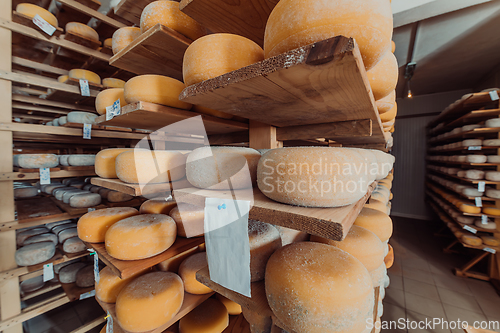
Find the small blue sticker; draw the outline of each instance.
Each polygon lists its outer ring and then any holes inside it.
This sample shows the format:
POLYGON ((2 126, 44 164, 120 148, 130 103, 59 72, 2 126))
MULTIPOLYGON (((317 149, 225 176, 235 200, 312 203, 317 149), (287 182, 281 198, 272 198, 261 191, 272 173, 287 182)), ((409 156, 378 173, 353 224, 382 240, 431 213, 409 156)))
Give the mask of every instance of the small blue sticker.
POLYGON ((218 206, 218 210, 225 209, 226 209, 226 205, 224 202, 223 204, 218 206))

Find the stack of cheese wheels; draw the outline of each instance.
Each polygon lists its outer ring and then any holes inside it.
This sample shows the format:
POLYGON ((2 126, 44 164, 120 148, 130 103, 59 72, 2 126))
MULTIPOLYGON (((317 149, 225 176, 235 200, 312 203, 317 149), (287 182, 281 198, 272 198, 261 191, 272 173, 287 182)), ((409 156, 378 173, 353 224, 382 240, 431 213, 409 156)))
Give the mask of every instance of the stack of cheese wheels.
POLYGON ((252 220, 248 220, 248 231, 250 250, 250 264, 251 282, 263 280, 265 276, 266 265, 270 257, 277 249, 281 247, 281 240, 279 231, 272 225, 263 222, 252 220))
POLYGON ((397 60, 393 53, 389 51, 387 51, 380 62, 367 72, 367 74, 372 90, 375 100, 381 99, 387 96, 396 89, 398 78, 398 67, 397 60))
POLYGON ((208 266, 207 258, 205 252, 200 252, 190 256, 182 262, 178 269, 179 275, 182 279, 184 286, 185 291, 191 294, 207 294, 213 291, 208 287, 196 280, 196 272, 208 266))
POLYGON ((118 276, 110 267, 107 266, 98 273, 100 278, 98 283, 95 288, 96 292, 96 297, 103 302, 108 303, 115 303, 118 296, 121 291, 131 282, 136 278, 148 272, 151 269, 147 269, 131 276, 123 279, 118 276))
POLYGON ((59 159, 57 155, 53 154, 19 154, 13 156, 13 162, 14 166, 21 168, 29 169, 34 168, 51 168, 56 167, 59 163, 59 159))
POLYGON ((56 17, 46 9, 30 3, 21 3, 16 6, 16 12, 26 16, 32 19, 37 15, 38 15, 48 23, 54 27, 58 27, 58 21, 56 17))
POLYGON ((119 88, 112 88, 106 89, 100 92, 97 96, 95 102, 96 111, 101 115, 106 113, 106 107, 112 106, 115 101, 120 100, 120 106, 122 107, 126 105, 124 95, 124 91, 123 87, 119 88))
POLYGON ((179 331, 183 333, 192 333, 207 332, 220 333, 224 331, 229 324, 229 315, 225 305, 219 299, 209 298, 190 312, 179 321, 179 331))
POLYGON ((251 40, 244 37, 232 34, 222 33, 205 36, 194 41, 186 50, 183 60, 183 79, 186 85, 192 85, 199 82, 210 79, 255 63, 264 60, 264 52, 260 46, 251 40))
POLYGON ((123 88, 126 82, 120 79, 114 78, 104 78, 102 81, 102 85, 106 88, 123 88))
POLYGON ((101 209, 89 212, 83 215, 78 222, 78 234, 79 238, 86 242, 93 243, 100 243, 104 242, 106 233, 113 224, 123 219, 140 214, 135 208, 129 207, 115 207, 111 208, 101 209))
POLYGON ((133 40, 140 36, 141 32, 140 28, 134 27, 124 27, 117 30, 113 33, 112 40, 112 48, 113 54, 116 54, 133 42, 133 40))
POLYGON ((181 265, 183 261, 187 259, 190 256, 200 251, 200 247, 196 246, 182 253, 168 259, 162 262, 157 265, 158 270, 163 271, 167 271, 175 273, 178 273, 180 265, 181 265))
POLYGON ((68 33, 73 34, 83 38, 99 42, 99 35, 94 29, 87 25, 82 23, 76 22, 69 22, 68 24, 67 22, 65 29, 67 34, 68 33))
POLYGON ((389 111, 395 106, 396 102, 396 96, 395 91, 394 91, 390 93, 390 94, 383 98, 376 101, 376 106, 379 113, 380 115, 389 111))
POLYGON ((175 200, 164 198, 154 198, 144 202, 141 206, 139 210, 141 214, 166 214, 168 215, 171 211, 177 204, 175 200))
POLYGON ((266 267, 265 288, 269 305, 275 316, 284 324, 286 331, 318 333, 331 332, 364 332, 366 328, 366 322, 373 314, 374 298, 373 285, 368 271, 360 261, 348 253, 336 247, 314 242, 303 242, 288 245, 277 250, 270 258, 266 267))
POLYGON ((380 240, 384 243, 388 241, 392 234, 393 227, 391 218, 385 213, 379 210, 371 208, 365 206, 361 211, 353 224, 362 227, 371 231, 380 238, 380 240))
POLYGON ((191 109, 192 104, 180 101, 178 97, 181 92, 185 88, 185 84, 178 80, 166 76, 158 75, 139 75, 128 80, 124 87, 124 96, 126 103, 130 104, 142 101, 143 102, 148 102, 187 110, 191 109))
POLYGON ((251 148, 233 147, 202 147, 196 149, 187 156, 186 167, 186 176, 189 183, 198 188, 219 190, 252 188, 252 184, 255 183, 257 172, 257 166, 261 157, 259 152, 251 148))
POLYGON ((187 15, 180 11, 178 2, 174 1, 157 1, 150 3, 143 9, 140 20, 141 33, 145 32, 157 24, 163 25, 176 31, 192 40, 195 40, 205 35, 207 31, 204 27, 187 15))
POLYGON ((115 161, 116 163, 116 157, 120 154, 126 151, 131 151, 133 148, 112 148, 108 149, 101 150, 96 156, 95 161, 95 171, 98 176, 104 178, 118 178, 116 172, 115 161))
POLYGON ((270 14, 266 26, 264 40, 264 51, 267 58, 286 52, 299 47, 340 35, 354 38, 358 44, 366 69, 371 69, 381 60, 386 52, 390 51, 393 27, 392 11, 390 2, 386 0, 375 0, 367 2, 362 0, 337 0, 325 2, 312 6, 307 0, 285 0, 278 3, 270 14))
POLYGON ((82 69, 71 69, 68 74, 69 78, 80 80, 80 79, 87 80, 92 83, 97 84, 101 84, 101 80, 99 76, 95 73, 88 70, 82 69))

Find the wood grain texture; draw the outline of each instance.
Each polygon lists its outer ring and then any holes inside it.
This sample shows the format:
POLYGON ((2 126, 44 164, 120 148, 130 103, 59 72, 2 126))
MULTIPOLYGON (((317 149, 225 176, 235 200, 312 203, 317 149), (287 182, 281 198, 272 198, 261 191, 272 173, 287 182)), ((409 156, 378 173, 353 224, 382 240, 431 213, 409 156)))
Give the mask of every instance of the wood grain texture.
POLYGON ((174 30, 160 24, 157 24, 141 35, 125 48, 115 55, 110 60, 110 65, 123 69, 136 74, 152 74, 165 75, 182 81, 182 62, 185 51, 192 41, 174 30))
POLYGON ((155 0, 122 0, 119 4, 115 6, 114 11, 115 15, 127 20, 138 26, 139 26, 140 22, 140 17, 144 8, 150 3, 155 0))
POLYGON ((250 326, 248 322, 244 318, 243 314, 240 314, 236 316, 231 315, 229 318, 229 323, 228 327, 221 333, 250 333, 250 326))
POLYGON ((365 120, 357 120, 313 125, 311 125, 284 127, 277 128, 277 140, 281 141, 294 140, 303 140, 321 138, 328 138, 341 143, 344 140, 349 140, 353 138, 364 137, 370 137, 372 134, 372 120, 367 119, 365 120))
POLYGON ((250 120, 249 125, 249 147, 256 149, 272 149, 279 148, 283 146, 283 144, 277 140, 277 131, 276 127, 265 124, 255 120, 250 120))
POLYGON ((33 218, 2 222, 0 224, 0 232, 3 232, 11 230, 16 230, 24 228, 37 226, 48 223, 62 221, 66 220, 81 217, 79 216, 74 216, 67 213, 64 213, 60 211, 60 213, 53 215, 46 216, 33 218))
POLYGON ((17 219, 21 221, 30 219, 35 218, 41 218, 60 214, 63 212, 52 201, 49 197, 36 197, 24 200, 16 200, 15 205, 16 210, 17 214, 17 219))
POLYGON ((71 215, 81 215, 87 213, 89 208, 95 208, 96 210, 100 209, 107 208, 105 205, 101 204, 92 207, 86 208, 78 208, 72 207, 68 204, 67 204, 60 200, 58 200, 54 197, 51 196, 49 199, 53 201, 55 205, 56 205, 62 210, 66 212, 71 215))
POLYGON ((65 5, 83 14, 93 17, 102 22, 115 28, 120 28, 125 27, 125 24, 111 18, 99 12, 95 9, 90 8, 86 5, 74 0, 61 0, 60 2, 65 5))
POLYGON ((95 286, 94 286, 83 288, 77 286, 76 283, 61 283, 62 288, 66 294, 70 302, 76 301, 79 300, 80 295, 91 291, 95 289, 95 286))
POLYGON ((67 31, 63 37, 63 39, 76 43, 89 48, 92 49, 96 50, 101 46, 101 42, 89 39, 67 31))
MULTIPOLYGON (((0 181, 11 180, 16 180, 20 181, 23 180, 34 180, 40 178, 40 173, 37 169, 36 172, 0 172, 0 181)), ((90 170, 85 170, 71 171, 63 170, 51 172, 51 179, 60 178, 70 177, 91 176, 95 176, 94 169, 90 170)))
MULTIPOLYGON (((170 183, 144 184, 145 185, 137 184, 131 184, 125 183, 118 179, 108 179, 95 177, 91 179, 91 183, 93 184, 124 193, 135 196, 142 196, 156 194, 160 195, 164 193, 170 193, 172 188, 170 183)), ((175 182, 174 188, 178 188, 191 187, 190 183, 185 179, 175 182)))
MULTIPOLYGON (((93 107, 83 106, 55 101, 50 101, 41 99, 37 97, 27 96, 14 94, 12 97, 12 101, 14 101, 26 103, 30 103, 34 105, 41 105, 71 110, 80 111, 95 112, 95 106, 93 107)), ((69 111, 64 112, 68 113, 69 111)))
MULTIPOLYGON (((50 36, 44 33, 38 26, 33 23, 32 18, 29 17, 21 13, 14 11, 13 10, 12 15, 12 21, 16 23, 24 25, 33 29, 36 29, 40 31, 47 36, 50 36)), ((54 32, 53 36, 59 37, 63 32, 64 31, 63 29, 59 27, 55 27, 56 29, 54 32)))

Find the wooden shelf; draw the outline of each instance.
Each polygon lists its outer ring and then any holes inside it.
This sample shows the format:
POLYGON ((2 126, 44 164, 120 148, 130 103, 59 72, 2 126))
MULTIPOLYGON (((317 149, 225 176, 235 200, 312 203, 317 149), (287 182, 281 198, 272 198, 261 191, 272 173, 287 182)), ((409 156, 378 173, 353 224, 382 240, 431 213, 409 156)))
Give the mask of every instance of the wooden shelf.
POLYGON ((464 138, 462 139, 473 137, 483 136, 489 134, 497 134, 500 132, 500 128, 499 127, 495 128, 489 128, 483 127, 485 128, 477 128, 469 131, 463 132, 438 139, 434 138, 427 141, 430 143, 443 142, 456 139, 459 138, 464 138))
POLYGON ((24 228, 37 226, 48 223, 62 221, 69 219, 80 218, 80 214, 75 216, 67 213, 64 213, 58 209, 58 213, 51 215, 32 218, 20 219, 12 221, 4 222, 0 223, 0 232, 22 229, 24 228))
POLYGON ((101 209, 107 208, 106 206, 102 204, 102 203, 96 206, 85 208, 78 208, 72 207, 68 204, 67 204, 60 200, 58 200, 54 197, 50 197, 50 201, 51 200, 62 210, 72 215, 81 215, 87 213, 89 210, 89 208, 95 208, 96 210, 101 209))
POLYGON ((15 207, 18 221, 23 221, 28 220, 34 218, 42 218, 62 214, 62 212, 54 202, 48 197, 41 197, 37 197, 24 199, 25 200, 15 200, 15 207))
POLYGON ((22 297, 21 295, 21 300, 24 301, 28 300, 41 295, 43 294, 62 287, 60 283, 58 282, 46 282, 44 286, 41 288, 37 290, 27 293, 25 293, 22 297))
POLYGON ((193 188, 174 190, 174 197, 177 202, 188 202, 203 207, 205 206, 205 197, 231 199, 235 197, 239 200, 248 200, 252 202, 252 206, 249 214, 250 219, 256 220, 305 232, 311 234, 335 240, 340 240, 344 239, 365 203, 371 194, 377 183, 373 183, 369 188, 367 194, 356 203, 347 206, 335 208, 309 208, 289 205, 276 202, 268 198, 256 188, 253 192, 253 198, 251 192, 247 191, 222 191, 204 190, 193 188))
MULTIPOLYGON (((89 84, 89 88, 94 90, 98 93, 106 88, 101 84, 97 84, 89 81, 88 84, 89 84)), ((76 87, 80 88, 80 84, 78 79, 73 78, 69 77, 64 83, 72 86, 76 86, 76 87)), ((95 109, 92 113, 96 113, 95 109)))
POLYGON ((63 37, 64 39, 81 45, 87 47, 91 49, 97 50, 101 46, 101 42, 97 41, 74 34, 70 32, 66 32, 64 36, 63 37))
POLYGON ((477 146, 482 148, 479 150, 469 150, 468 147, 462 147, 452 148, 440 150, 433 150, 431 149, 427 150, 431 153, 433 153, 440 154, 438 153, 456 152, 460 151, 461 152, 469 152, 473 153, 474 152, 478 152, 491 149, 500 149, 500 147, 498 146, 477 146))
POLYGON ((83 288, 77 286, 76 283, 61 283, 61 285, 66 295, 70 301, 71 302, 76 301, 80 299, 80 295, 91 291, 95 289, 95 286, 94 286, 83 288))
POLYGON ((134 41, 111 58, 109 64, 136 74, 155 74, 168 76, 183 81, 182 68, 183 58, 185 51, 192 41, 188 38, 177 32, 161 24, 157 24, 134 40, 134 41))
MULTIPOLYGON (((214 294, 213 292, 207 294, 201 295, 195 295, 184 292, 184 300, 180 310, 170 321, 163 325, 155 329, 145 332, 140 333, 159 333, 163 332, 175 323, 186 315, 203 302, 214 294)), ((115 303, 105 303, 101 301, 96 297, 97 302, 98 302, 106 313, 108 312, 113 318, 113 328, 117 325, 120 331, 115 331, 115 333, 121 332, 128 333, 130 332, 123 330, 119 325, 119 323, 116 317, 115 303)))
POLYGON ((446 161, 442 161, 430 160, 426 160, 432 164, 438 163, 441 164, 457 165, 474 167, 479 166, 497 167, 500 166, 500 163, 474 163, 466 162, 446 161))
MULTIPOLYGON (((113 190, 128 194, 134 196, 142 196, 156 194, 160 195, 170 193, 172 188, 171 183, 161 183, 141 185, 139 184, 129 184, 122 181, 118 179, 108 179, 95 177, 91 179, 91 184, 101 186, 113 190)), ((174 182, 174 189, 192 187, 192 185, 185 179, 174 182)))
MULTIPOLYGON (((25 173, 23 172, 6 172, 0 173, 0 181, 11 180, 17 181, 24 180, 36 180, 40 178, 40 173, 38 169, 36 172, 25 173)), ((86 170, 62 170, 58 171, 50 172, 51 179, 62 178, 78 177, 91 176, 96 176, 94 169, 90 170, 88 169, 86 170)))
POLYGON ((124 19, 125 19, 138 26, 140 25, 140 19, 143 9, 150 3, 154 0, 123 0, 117 4, 114 8, 114 14, 124 19))
POLYGON ((440 174, 466 182, 470 184, 480 184, 478 183, 483 182, 487 185, 500 185, 500 181, 491 181, 483 179, 484 180, 474 180, 461 177, 459 177, 455 175, 448 174, 438 170, 430 169, 432 168, 427 168, 427 169, 440 174))
POLYGON ((132 276, 165 260, 166 260, 204 243, 204 237, 187 238, 177 237, 175 243, 168 249, 162 253, 152 257, 140 260, 119 260, 112 257, 107 253, 104 243, 85 243, 88 248, 93 248, 97 253, 100 259, 118 275, 123 279, 132 276))
MULTIPOLYGON (((122 107, 120 115, 106 121, 106 115, 99 116, 95 121, 97 124, 136 128, 137 127, 154 131, 183 120, 198 116, 202 117, 204 126, 207 134, 224 134, 244 131, 248 131, 248 124, 201 114, 191 111, 145 102, 139 102, 122 107)), ((180 133, 198 135, 204 135, 204 133, 190 133, 196 130, 192 128, 192 124, 175 124, 175 132, 180 133)))
POLYGON ((179 97, 180 100, 222 111, 231 114, 258 121, 264 120, 268 124, 278 127, 299 126, 357 120, 372 120, 371 136, 351 137, 352 143, 385 144, 381 122, 374 101, 359 50, 353 39, 338 36, 293 50, 223 75, 186 87, 179 97))
MULTIPOLYGON (((38 26, 33 23, 33 19, 21 13, 14 11, 13 10, 12 17, 12 21, 30 28, 35 29, 42 32, 42 31, 38 26)), ((65 31, 63 29, 59 27, 54 27, 56 28, 54 32, 53 36, 58 37, 65 31)), ((42 33, 49 37, 49 35, 44 32, 42 33)))

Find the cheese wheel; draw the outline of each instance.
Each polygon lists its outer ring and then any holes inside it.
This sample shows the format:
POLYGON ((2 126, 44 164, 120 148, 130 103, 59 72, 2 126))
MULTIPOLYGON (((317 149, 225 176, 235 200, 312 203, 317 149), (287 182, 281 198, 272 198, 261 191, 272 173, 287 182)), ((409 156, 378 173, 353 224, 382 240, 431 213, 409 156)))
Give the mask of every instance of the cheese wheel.
POLYGON ((361 211, 353 224, 369 230, 379 237, 382 242, 386 242, 390 238, 392 234, 393 227, 391 218, 385 213, 365 206, 361 211))
POLYGON ((99 272, 100 279, 95 289, 96 293, 96 297, 103 302, 108 303, 115 303, 118 296, 123 289, 131 282, 136 278, 147 272, 147 270, 141 272, 124 279, 120 278, 110 267, 107 266, 99 272))
POLYGON ((180 101, 178 97, 181 92, 185 88, 185 84, 178 80, 166 76, 158 75, 139 75, 141 76, 136 76, 127 81, 124 87, 124 97, 127 104, 135 103, 140 101, 154 103, 187 110, 191 109, 192 104, 180 101))
POLYGON ((394 41, 391 41, 391 52, 392 52, 394 53, 396 49, 396 45, 394 41))
POLYGON ((102 199, 100 195, 96 193, 78 193, 72 196, 71 196, 68 202, 71 207, 76 208, 87 208, 99 205, 100 204, 102 199))
POLYGON ((311 235, 311 241, 335 246, 340 249, 350 254, 360 261, 366 268, 370 272, 380 267, 380 266, 384 259, 384 250, 387 246, 384 247, 379 237, 369 230, 359 226, 353 225, 343 241, 337 241, 325 238, 319 236, 311 235))
POLYGON ((27 186, 27 187, 14 188, 14 198, 23 198, 34 197, 38 195, 38 189, 35 187, 31 186, 27 186))
POLYGON ((116 54, 133 42, 135 39, 141 35, 141 29, 137 27, 122 27, 114 32, 112 38, 112 48, 113 54, 116 54))
POLYGON ((183 80, 187 86, 225 74, 260 61, 264 60, 264 52, 260 46, 250 39, 237 35, 225 33, 217 33, 202 37, 191 43, 185 52, 183 60, 183 80))
POLYGON ((37 14, 48 23, 54 27, 58 27, 58 21, 56 17, 51 13, 47 10, 43 8, 33 4, 29 3, 21 3, 16 6, 16 12, 17 12, 24 15, 29 17, 29 18, 33 19, 37 14))
POLYGON ((53 123, 53 121, 50 121, 45 124, 47 126, 54 126, 53 123))
POLYGON ((492 163, 499 164, 500 162, 500 156, 498 155, 490 155, 488 156, 487 157, 487 161, 488 163, 492 163))
POLYGON ((23 245, 28 245, 30 244, 42 242, 49 241, 56 245, 58 244, 58 238, 55 234, 51 233, 46 233, 38 235, 27 238, 24 242, 23 245))
POLYGON ((59 122, 59 118, 55 118, 52 122, 53 122, 53 126, 59 126, 60 125, 59 122))
POLYGON ((375 100, 378 100, 385 97, 395 90, 398 80, 398 76, 399 72, 398 67, 397 60, 393 53, 388 51, 383 57, 371 70, 367 71, 367 75, 375 100))
POLYGON ((496 228, 496 223, 489 220, 488 219, 487 223, 483 223, 481 219, 477 219, 475 222, 475 225, 478 227, 485 229, 491 230, 495 230, 496 228))
POLYGON ((93 154, 78 154, 76 155, 70 155, 68 158, 68 164, 71 166, 93 166, 95 163, 95 155, 93 154))
POLYGON ((59 155, 59 164, 65 166, 69 166, 68 161, 67 161, 70 155, 59 155))
POLYGON ((500 146, 500 139, 491 139, 487 140, 484 140, 483 142, 483 146, 500 146))
POLYGON ((96 186, 93 186, 88 190, 93 193, 97 193, 103 188, 100 186, 94 185, 96 186))
POLYGON ((113 208, 99 209, 99 210, 88 212, 81 217, 78 222, 78 237, 86 242, 95 243, 105 242, 105 235, 110 226, 123 219, 140 214, 135 208, 129 207, 115 207, 113 208))
POLYGON ((359 47, 365 67, 368 70, 374 67, 382 58, 385 53, 390 50, 393 26, 392 13, 390 2, 383 0, 376 0, 368 2, 360 0, 340 0, 324 2, 311 7, 311 2, 303 0, 285 0, 278 3, 272 11, 267 21, 264 38, 264 51, 267 58, 316 42, 340 35, 347 37, 354 38, 359 47))
POLYGON ((15 253, 15 260, 18 266, 29 266, 38 264, 47 261, 55 255, 55 246, 51 241, 45 242, 36 243, 24 246, 18 249, 15 253))
POLYGON ((59 270, 59 281, 62 283, 72 283, 76 282, 77 273, 82 269, 88 265, 82 262, 77 262, 69 265, 67 265, 63 267, 59 270))
POLYGON ((383 263, 377 268, 369 272, 370 276, 372 280, 372 283, 374 287, 382 287, 384 283, 385 278, 387 275, 387 269, 385 263, 383 263))
POLYGON ((479 246, 483 243, 482 242, 481 238, 471 235, 469 235, 463 234, 461 238, 464 243, 473 246, 479 246))
POLYGON ((370 151, 374 154, 377 160, 377 167, 375 170, 372 166, 369 170, 369 173, 376 173, 375 179, 381 181, 378 183, 382 184, 387 183, 390 190, 390 182, 386 182, 382 181, 391 171, 393 167, 395 161, 395 157, 391 154, 385 153, 379 150, 375 150, 371 149, 370 151))
POLYGON ((380 114, 380 118, 383 124, 385 126, 384 124, 387 124, 388 127, 390 127, 394 125, 394 121, 397 114, 397 103, 395 103, 393 108, 390 110, 382 114, 380 114))
POLYGON ((76 224, 71 222, 72 223, 63 224, 55 227, 50 231, 56 235, 57 235, 62 231, 68 229, 77 227, 77 225, 76 224))
POLYGON ((69 228, 62 231, 57 234, 58 238, 60 244, 64 243, 64 241, 70 238, 75 237, 78 235, 77 229, 76 227, 74 228, 69 228))
POLYGON ((62 201, 65 203, 69 203, 69 199, 73 196, 77 194, 88 194, 91 192, 78 189, 75 188, 75 189, 65 191, 62 196, 62 201))
POLYGON ((163 325, 172 319, 180 309, 182 305, 184 297, 183 286, 182 280, 176 274, 168 272, 153 272, 138 277, 123 288, 116 300, 116 318, 121 328, 130 332, 143 332, 152 330, 163 325))
POLYGON ((93 124, 95 119, 96 117, 97 119, 97 115, 92 113, 79 111, 73 111, 68 113, 67 118, 68 122, 85 124, 85 123, 89 124, 93 124))
POLYGON ((500 127, 500 118, 494 118, 485 121, 485 127, 490 128, 495 128, 500 127))
POLYGON ((185 291, 192 294, 206 294, 212 292, 210 288, 204 285, 196 280, 196 272, 202 269, 208 265, 206 254, 206 252, 201 252, 190 256, 182 262, 179 268, 179 275, 182 279, 184 286, 185 291))
POLYGON ((497 238, 493 236, 486 235, 482 235, 481 238, 482 241, 485 245, 490 246, 496 246, 494 247, 500 246, 500 240, 497 238))
POLYGON ((373 315, 374 298, 373 287, 370 276, 361 262, 349 254, 333 246, 312 242, 303 242, 288 245, 279 249, 271 256, 266 267, 265 288, 269 305, 273 313, 284 325, 286 329, 296 332, 320 333, 329 332, 363 332, 366 327, 366 320, 373 315))
POLYGON ((76 22, 68 22, 65 27, 66 33, 70 33, 88 39, 99 42, 99 35, 94 29, 87 25, 82 23, 76 22))
POLYGON ((461 144, 463 145, 461 146, 481 146, 483 141, 480 139, 466 139, 468 140, 463 140, 461 144))
POLYGON ((370 176, 368 176, 366 159, 355 150, 330 147, 296 147, 294 148, 280 148, 271 150, 265 153, 259 161, 257 172, 257 184, 263 194, 271 199, 282 203, 308 207, 337 207, 349 205, 361 199, 367 192, 370 176))
POLYGON ((141 33, 145 32, 157 24, 161 24, 176 31, 192 40, 195 40, 207 34, 206 29, 193 19, 191 17, 180 11, 179 3, 175 1, 168 1, 164 0, 162 1, 157 1, 149 3, 143 10, 140 19, 140 23, 141 33))
POLYGON ((177 206, 171 209, 169 214, 173 219, 177 226, 177 235, 183 237, 191 238, 192 237, 196 237, 204 235, 204 207, 201 207, 186 203, 180 201, 177 206))
POLYGON ((81 269, 77 272, 75 282, 76 282, 76 286, 82 288, 87 288, 93 286, 95 281, 94 276, 94 269, 93 265, 87 265, 81 269))
POLYGON ((107 48, 112 49, 112 38, 106 38, 103 43, 103 47, 107 48))
POLYGON ((486 171, 485 174, 485 179, 492 181, 500 181, 500 172, 496 171, 486 171))
POLYGON ((230 188, 228 179, 230 179, 232 189, 238 189, 251 188, 255 182, 257 173, 257 166, 262 155, 257 151, 251 148, 235 147, 202 147, 194 150, 188 155, 186 163, 186 177, 190 184, 198 188, 202 188, 216 190, 226 190, 230 188))
POLYGON ((483 196, 483 192, 478 191, 478 189, 473 187, 466 187, 462 189, 462 194, 466 196, 473 197, 479 197, 483 196))
POLYGON ((220 294, 216 294, 216 298, 226 307, 227 312, 231 315, 238 315, 242 313, 242 306, 237 303, 225 297, 220 294))
POLYGON ((483 207, 482 210, 483 214, 498 216, 500 216, 500 208, 496 208, 495 206, 489 205, 484 205, 483 203, 483 207))
POLYGON ((68 76, 71 78, 79 80, 82 79, 87 80, 90 82, 97 84, 101 84, 101 80, 99 76, 95 73, 88 70, 82 69, 73 69, 69 71, 68 76))
MULTIPOLYGON (((114 78, 104 78, 102 81, 102 85, 107 88, 123 88, 126 82, 120 79, 114 78)), ((121 104, 122 106, 126 104, 121 104)))
POLYGON ((456 218, 459 223, 467 224, 469 225, 474 223, 474 218, 472 217, 463 216, 461 215, 462 216, 457 216, 457 218, 456 218))
POLYGON ((111 203, 120 202, 126 202, 132 200, 134 197, 131 195, 124 193, 116 191, 108 191, 106 199, 107 197, 108 202, 113 202, 111 203))
POLYGON ((154 151, 135 149, 123 152, 116 157, 115 167, 117 176, 121 181, 128 183, 142 184, 155 183, 166 183, 178 180, 184 177, 186 172, 186 156, 176 151, 166 151, 156 150, 154 151))
POLYGON ((172 200, 158 199, 151 199, 146 201, 141 205, 139 210, 141 214, 169 214, 172 209, 177 205, 176 201, 172 200))
POLYGON ((193 105, 193 111, 200 113, 217 117, 227 119, 232 119, 234 116, 230 114, 220 111, 198 105, 193 105))
POLYGON ((131 148, 112 148, 108 149, 101 150, 96 156, 95 161, 95 171, 98 176, 102 178, 118 178, 116 174, 115 165, 116 158, 120 153, 131 150, 131 148))
MULTIPOLYGON (((68 116, 65 116, 58 118, 58 123, 61 127, 62 126, 68 122, 67 117, 68 116)), ((54 123, 55 125, 55 122, 54 123)))
POLYGON ((14 166, 21 168, 31 169, 32 168, 51 168, 56 167, 59 163, 59 159, 57 155, 53 154, 19 154, 14 156, 14 166))
POLYGON ((486 193, 485 191, 486 196, 491 198, 500 199, 500 190, 492 189, 486 189, 486 193))
POLYGON ((174 242, 177 234, 176 225, 173 219, 167 215, 157 214, 145 214, 129 217, 121 220, 111 225, 105 235, 105 244, 108 254, 117 259, 124 260, 137 260, 151 257, 163 252, 169 248, 174 242))
POLYGON ((16 243, 18 246, 22 246, 27 239, 31 237, 47 233, 49 230, 42 226, 20 232, 16 235, 16 243))
POLYGON ((270 256, 279 248, 281 247, 281 240, 279 231, 271 225, 263 222, 252 220, 248 220, 248 233, 250 249, 250 264, 251 282, 260 281, 264 279, 266 266, 270 256))
POLYGON ((209 333, 219 333, 224 331, 229 324, 229 315, 225 305, 220 300, 211 298, 205 301, 179 320, 179 332, 186 333, 200 333, 204 332, 209 333))
POLYGON ((63 195, 67 192, 78 192, 81 190, 73 187, 61 187, 53 190, 52 195, 58 200, 63 200, 63 195))
POLYGON ((21 293, 23 294, 31 292, 42 288, 45 284, 43 280, 43 275, 40 275, 33 278, 31 278, 21 282, 20 285, 21 293))
POLYGON ((58 264, 54 265, 54 270, 55 274, 59 274, 59 272, 62 268, 71 264, 76 263, 80 261, 80 259, 75 259, 73 260, 68 261, 58 264))
POLYGON ((52 183, 49 185, 42 185, 41 190, 43 192, 47 194, 52 194, 53 192, 56 188, 65 187, 63 184, 57 183, 52 183))
POLYGON ((309 234, 308 234, 304 232, 284 227, 275 225, 273 226, 279 231, 281 240, 281 245, 284 246, 290 244, 309 240, 309 234))
POLYGON ((127 104, 124 97, 124 88, 114 88, 106 89, 100 92, 97 96, 95 100, 95 104, 96 110, 100 115, 106 114, 106 107, 112 106, 115 101, 119 99, 121 108, 127 104))
POLYGON ((484 178, 485 172, 481 170, 466 170, 465 173, 465 178, 476 180, 480 180, 484 178))
POLYGON ((381 99, 376 101, 375 103, 379 114, 383 114, 393 109, 396 103, 396 97, 395 90, 385 97, 381 99))
POLYGON ((67 75, 62 75, 60 76, 59 76, 57 80, 59 81, 57 82, 65 83, 69 78, 69 76, 67 75))
POLYGON ((161 271, 167 271, 175 273, 178 273, 179 268, 182 262, 190 256, 196 253, 200 252, 200 250, 198 246, 195 247, 187 251, 181 253, 164 261, 160 262, 157 266, 157 268, 161 271))
POLYGON ((86 247, 82 240, 77 237, 72 237, 67 239, 66 239, 62 245, 63 245, 63 251, 66 253, 79 253, 86 250, 86 247))
POLYGON ((393 266, 394 260, 394 251, 393 247, 389 244, 387 244, 388 248, 388 252, 384 258, 384 262, 387 269, 391 268, 393 266))
POLYGON ((458 209, 463 212, 473 214, 478 214, 481 212, 481 208, 474 205, 469 204, 459 203, 458 205, 458 209))

